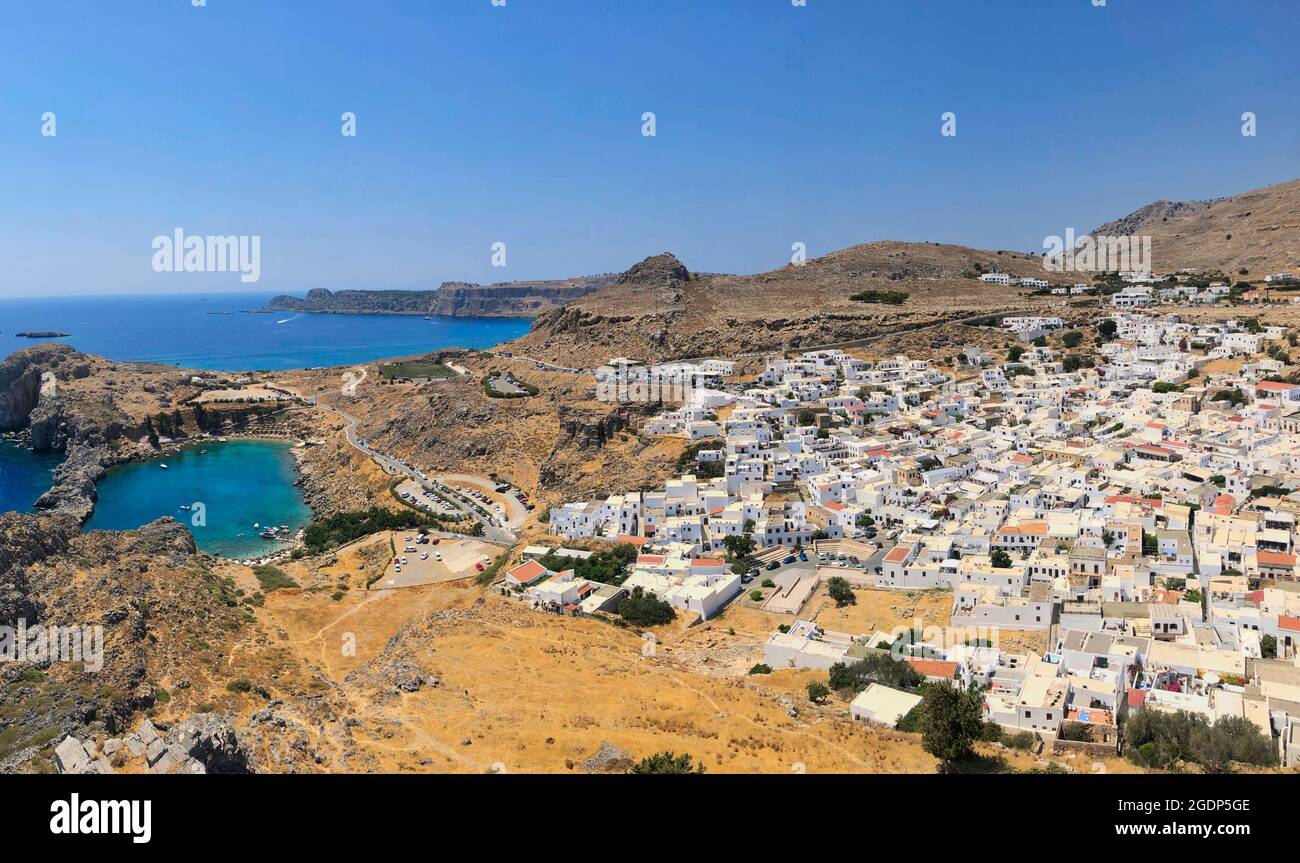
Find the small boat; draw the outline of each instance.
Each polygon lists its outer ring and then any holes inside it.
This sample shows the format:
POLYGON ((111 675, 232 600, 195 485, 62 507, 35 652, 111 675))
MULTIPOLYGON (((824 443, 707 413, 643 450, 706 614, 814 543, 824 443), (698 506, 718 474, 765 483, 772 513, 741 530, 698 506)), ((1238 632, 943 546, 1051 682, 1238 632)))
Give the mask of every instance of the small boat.
POLYGON ((276 532, 274 528, 269 527, 261 531, 260 535, 263 539, 272 540, 276 538, 276 532))
POLYGON ((179 509, 183 511, 190 511, 192 506, 188 505, 181 505, 180 504, 179 509))
POLYGON ((163 463, 159 465, 160 469, 166 470, 168 469, 168 465, 164 463, 163 463))

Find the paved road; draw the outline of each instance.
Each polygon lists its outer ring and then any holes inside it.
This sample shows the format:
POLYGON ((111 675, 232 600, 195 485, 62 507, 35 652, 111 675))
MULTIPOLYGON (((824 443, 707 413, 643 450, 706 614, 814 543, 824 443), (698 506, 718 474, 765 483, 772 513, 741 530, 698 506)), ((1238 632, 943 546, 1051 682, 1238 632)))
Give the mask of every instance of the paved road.
MULTIPOLYGON (((360 420, 342 410, 321 404, 314 398, 305 399, 319 409, 333 414, 346 421, 345 436, 350 445, 370 457, 390 474, 403 475, 427 488, 435 488, 439 492, 463 513, 484 525, 483 539, 512 546, 518 537, 510 526, 510 522, 503 524, 493 516, 485 516, 480 510, 477 502, 462 495, 436 477, 432 481, 424 480, 417 471, 394 457, 374 449, 359 439, 356 430, 360 420)), ((478 483, 491 483, 487 478, 456 475, 478 483)))

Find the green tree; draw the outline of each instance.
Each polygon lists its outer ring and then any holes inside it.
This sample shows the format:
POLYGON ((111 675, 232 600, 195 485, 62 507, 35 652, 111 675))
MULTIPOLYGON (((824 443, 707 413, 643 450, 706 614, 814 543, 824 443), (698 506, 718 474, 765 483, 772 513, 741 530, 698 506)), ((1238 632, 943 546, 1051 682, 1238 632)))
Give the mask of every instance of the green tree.
POLYGON ((982 697, 978 691, 958 689, 946 682, 927 685, 919 724, 921 730, 923 748, 941 761, 945 768, 972 755, 975 741, 979 739, 982 731, 982 697))
POLYGON ((810 702, 817 704, 824 704, 830 693, 830 689, 824 684, 819 681, 813 681, 807 684, 807 692, 810 702))
POLYGON ((1081 344, 1084 337, 1082 332, 1072 330, 1065 333, 1062 337, 1062 344, 1067 348, 1074 348, 1081 344))
POLYGON ((650 626, 666 624, 675 619, 675 611, 669 603, 660 600, 652 594, 645 592, 638 586, 633 589, 632 593, 622 599, 617 610, 619 615, 628 622, 638 626, 650 626))
POLYGON ((1006 551, 999 549, 995 549, 991 555, 991 562, 993 567, 1003 569, 1010 568, 1012 564, 1011 558, 1006 551))
POLYGON ((750 537, 742 535, 731 535, 724 538, 723 543, 724 547, 734 560, 742 560, 749 557, 754 551, 756 547, 756 542, 750 537))
POLYGON ((840 576, 832 576, 827 583, 828 592, 830 596, 836 603, 837 607, 843 607, 856 603, 856 598, 848 581, 840 576))

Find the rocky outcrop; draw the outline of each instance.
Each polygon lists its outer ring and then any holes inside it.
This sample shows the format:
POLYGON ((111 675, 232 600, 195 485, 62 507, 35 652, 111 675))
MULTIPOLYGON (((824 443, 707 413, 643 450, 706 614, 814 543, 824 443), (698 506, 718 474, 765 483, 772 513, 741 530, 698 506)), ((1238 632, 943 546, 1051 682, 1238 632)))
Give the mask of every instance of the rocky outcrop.
POLYGON ((354 290, 332 291, 325 289, 312 289, 302 298, 285 295, 276 296, 264 307, 262 311, 284 311, 363 314, 431 314, 436 291, 370 290, 354 290))
POLYGON ((486 285, 448 281, 435 291, 359 290, 333 291, 315 288, 301 298, 287 295, 275 296, 262 311, 272 311, 367 314, 436 315, 459 317, 531 317, 553 309, 610 285, 615 279, 614 273, 559 280, 519 281, 486 285))
POLYGON ((42 380, 44 372, 61 372, 71 375, 71 368, 77 364, 82 355, 66 344, 51 343, 38 345, 14 352, 0 364, 0 431, 15 431, 26 427, 30 416, 41 400, 42 380))
POLYGON ((214 714, 199 714, 180 723, 163 734, 151 720, 145 718, 137 731, 123 736, 109 738, 100 746, 92 739, 82 740, 69 734, 54 749, 54 765, 63 774, 101 774, 114 772, 116 768, 142 759, 147 772, 189 774, 246 774, 255 772, 253 755, 243 746, 230 719, 214 714))
POLYGON ((66 551, 70 540, 78 534, 80 527, 78 521, 65 517, 28 515, 15 513, 0 514, 0 625, 13 626, 19 620, 36 621, 39 614, 38 603, 31 597, 27 568, 49 557, 66 551))
POLYGON ((554 281, 524 281, 486 285, 452 282, 444 283, 438 291, 433 314, 461 317, 533 317, 559 307, 607 286, 615 280, 613 274, 554 281))

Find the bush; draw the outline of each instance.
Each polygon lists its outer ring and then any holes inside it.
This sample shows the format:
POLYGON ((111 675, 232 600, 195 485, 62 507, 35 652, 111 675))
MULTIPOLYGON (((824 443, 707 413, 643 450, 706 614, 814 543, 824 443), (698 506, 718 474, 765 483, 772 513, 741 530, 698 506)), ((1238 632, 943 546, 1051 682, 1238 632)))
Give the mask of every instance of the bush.
POLYGON ((866 290, 851 295, 850 300, 859 302, 898 305, 904 304, 910 296, 908 292, 896 291, 886 291, 866 290))
POLYGON ((836 603, 837 607, 843 607, 856 603, 856 598, 847 580, 840 576, 832 576, 827 583, 828 592, 830 596, 836 603))
POLYGON ((870 683, 878 683, 893 688, 914 691, 924 682, 924 677, 914 670, 911 664, 883 654, 872 654, 850 665, 836 663, 829 668, 828 684, 833 690, 860 692, 870 683))
POLYGON ((282 570, 272 565, 265 564, 255 567, 253 571, 262 587, 264 592, 271 592, 275 590, 287 588, 295 588, 300 586, 282 570))
POLYGON ((438 526, 439 520, 409 509, 394 511, 372 506, 369 510, 337 513, 324 519, 312 522, 304 533, 304 544, 308 551, 314 554, 338 547, 361 537, 385 530, 410 530, 425 526, 438 526))
POLYGON ((618 607, 618 614, 626 621, 638 626, 652 626, 666 624, 675 619, 675 612, 671 605, 644 591, 639 585, 627 596, 622 599, 618 607))
POLYGON ((1131 715, 1124 728, 1129 758, 1142 766, 1166 768, 1181 762, 1195 763, 1211 774, 1230 772, 1234 763, 1258 766, 1275 766, 1277 758, 1272 740, 1261 733, 1253 723, 1243 717, 1222 717, 1211 725, 1205 716, 1181 711, 1169 713, 1143 707, 1131 715))
POLYGON ((824 684, 818 681, 814 681, 807 684, 807 692, 810 703, 821 704, 825 702, 830 693, 830 689, 824 684))
POLYGON ((706 771, 704 765, 694 765, 692 756, 688 754, 677 755, 671 751, 664 751, 643 759, 631 769, 630 773, 648 775, 652 774, 671 775, 702 774, 706 771))
POLYGON ((1033 733, 1026 731, 1022 731, 1008 737, 1004 741, 1005 745, 1017 750, 1026 751, 1030 750, 1034 745, 1036 741, 1036 737, 1033 733))
POLYGON ((1061 723, 1058 733, 1058 738, 1065 741, 1094 742, 1094 733, 1090 725, 1080 722, 1067 721, 1061 723))
POLYGON ((1067 348, 1072 348, 1076 347, 1082 343, 1084 337, 1081 332, 1073 330, 1065 333, 1062 337, 1062 344, 1067 348))
POLYGON ((228 683, 226 687, 228 691, 235 693, 249 693, 252 689, 252 684, 250 680, 241 677, 228 683))
POLYGON ((765 663, 758 663, 753 666, 748 673, 751 675, 766 674, 770 674, 772 671, 771 667, 765 663))

